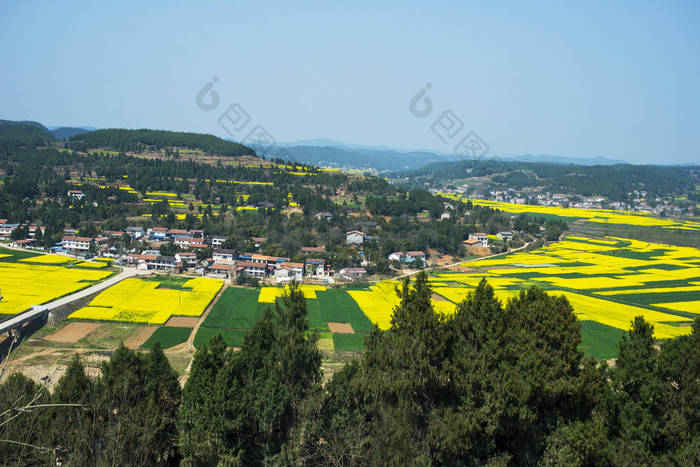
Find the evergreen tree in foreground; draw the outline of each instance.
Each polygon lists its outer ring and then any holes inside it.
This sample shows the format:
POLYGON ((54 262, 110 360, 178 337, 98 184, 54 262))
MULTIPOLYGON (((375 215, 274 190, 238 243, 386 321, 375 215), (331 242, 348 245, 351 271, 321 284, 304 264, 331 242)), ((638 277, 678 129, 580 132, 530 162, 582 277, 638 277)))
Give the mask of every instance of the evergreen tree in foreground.
POLYGON ((320 384, 320 355, 316 347, 317 334, 309 331, 305 298, 297 286, 293 283, 274 311, 266 310, 245 338, 241 351, 226 351, 220 337, 212 339, 209 346, 203 346, 196 353, 190 376, 184 389, 179 419, 180 433, 180 445, 184 463, 189 465, 236 464, 257 464, 284 456, 283 447, 294 431, 302 422, 299 418, 300 409, 307 394, 318 389, 320 384))

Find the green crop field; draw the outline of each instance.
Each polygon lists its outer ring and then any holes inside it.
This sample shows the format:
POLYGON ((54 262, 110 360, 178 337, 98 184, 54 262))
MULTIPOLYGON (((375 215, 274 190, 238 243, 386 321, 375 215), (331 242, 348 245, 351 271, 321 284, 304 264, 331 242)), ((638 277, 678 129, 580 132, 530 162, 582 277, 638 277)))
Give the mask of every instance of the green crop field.
POLYGON ((353 329, 357 333, 371 332, 373 325, 365 315, 354 300, 344 290, 332 289, 324 291, 320 291, 316 293, 321 312, 321 319, 326 322, 333 322, 350 323, 353 329))
POLYGON ((626 332, 594 321, 581 321, 582 341, 579 348, 583 351, 586 358, 593 357, 599 360, 607 359, 617 357, 618 353, 617 344, 624 333, 626 332))
POLYGON ((365 335, 361 334, 333 334, 333 340, 334 350, 341 351, 364 351, 363 342, 365 335))
POLYGON ((208 344, 211 338, 219 334, 221 334, 228 347, 241 347, 245 336, 249 330, 222 329, 201 327, 195 337, 194 342, 194 347, 199 348, 204 344, 208 344))
POLYGON ((203 323, 201 327, 233 329, 249 329, 261 315, 263 310, 272 305, 258 302, 259 289, 248 289, 231 287, 226 289, 203 323))
POLYGON ((167 326, 161 326, 142 344, 142 348, 151 349, 156 342, 159 342, 162 348, 169 348, 181 344, 187 340, 192 330, 191 328, 167 326))

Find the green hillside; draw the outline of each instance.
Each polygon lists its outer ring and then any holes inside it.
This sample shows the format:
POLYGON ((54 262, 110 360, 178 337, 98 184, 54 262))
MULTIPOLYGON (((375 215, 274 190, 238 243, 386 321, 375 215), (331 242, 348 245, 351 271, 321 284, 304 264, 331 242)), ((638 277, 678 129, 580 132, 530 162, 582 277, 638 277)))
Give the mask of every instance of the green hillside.
POLYGON ((245 155, 256 155, 254 150, 241 144, 227 141, 212 135, 195 133, 142 129, 135 130, 123 129, 104 129, 75 135, 70 138, 71 147, 76 150, 85 150, 95 148, 114 150, 122 152, 137 151, 150 149, 175 148, 182 148, 197 149, 209 154, 223 155, 235 157, 245 155))

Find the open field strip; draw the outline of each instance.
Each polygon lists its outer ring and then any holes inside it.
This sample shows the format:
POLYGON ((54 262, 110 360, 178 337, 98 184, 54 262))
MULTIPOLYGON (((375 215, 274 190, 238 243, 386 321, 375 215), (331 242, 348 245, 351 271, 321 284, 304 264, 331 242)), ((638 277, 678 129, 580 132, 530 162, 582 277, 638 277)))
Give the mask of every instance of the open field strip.
POLYGON ((690 292, 695 292, 700 291, 700 285, 690 285, 692 286, 680 287, 665 287, 653 288, 655 287, 647 288, 637 288, 621 290, 614 290, 600 291, 596 292, 596 295, 600 295, 611 296, 637 293, 635 294, 648 294, 667 293, 690 292))
POLYGON ((678 302, 660 303, 653 305, 655 306, 665 308, 672 310, 691 313, 700 315, 700 301, 694 301, 690 302, 678 302))
POLYGON ((125 280, 106 290, 99 295, 87 306, 71 314, 68 318, 79 319, 117 321, 156 324, 163 324, 172 316, 199 316, 215 296, 224 283, 220 279, 196 278, 183 283, 181 288, 176 288, 164 286, 157 280, 148 280, 131 278, 125 280))
POLYGON ((28 258, 21 259, 18 261, 31 263, 50 264, 59 264, 74 263, 78 260, 72 257, 48 254, 46 255, 35 256, 28 258))
MULTIPOLYGON (((284 294, 288 287, 283 288, 279 287, 262 287, 259 296, 258 301, 262 303, 273 303, 284 294)), ((316 291, 322 291, 326 290, 326 287, 318 285, 310 285, 302 284, 298 286, 306 299, 316 299, 316 291)))

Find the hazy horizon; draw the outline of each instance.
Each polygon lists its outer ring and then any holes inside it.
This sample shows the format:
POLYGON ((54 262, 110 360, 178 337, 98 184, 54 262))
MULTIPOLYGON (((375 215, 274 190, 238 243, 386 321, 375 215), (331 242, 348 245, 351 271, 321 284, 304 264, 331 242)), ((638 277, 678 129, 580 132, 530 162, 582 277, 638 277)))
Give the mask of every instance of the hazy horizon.
POLYGON ((490 155, 549 154, 570 157, 603 157, 636 163, 675 164, 699 162, 697 128, 700 121, 700 31, 700 4, 693 2, 639 2, 570 4, 538 2, 495 6, 476 3, 357 2, 350 5, 276 2, 263 5, 219 2, 179 3, 157 2, 145 4, 130 1, 108 5, 83 2, 48 3, 11 1, 0 4, 0 67, 5 72, 0 92, 2 119, 38 121, 47 126, 93 126, 103 128, 148 128, 201 132, 243 141, 260 124, 276 142, 325 138, 346 143, 450 153, 470 131, 482 139, 490 155), (241 130, 219 123, 231 104, 250 122, 241 130), (196 95, 210 82, 198 101, 196 95), (213 103, 212 90, 220 99, 213 103))

